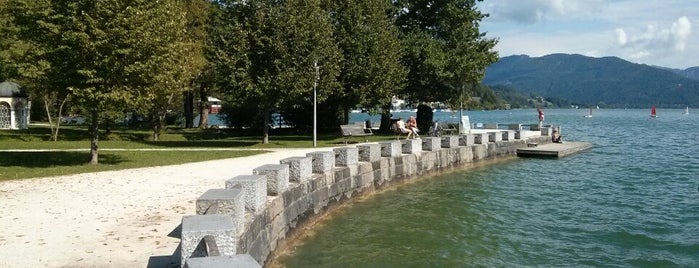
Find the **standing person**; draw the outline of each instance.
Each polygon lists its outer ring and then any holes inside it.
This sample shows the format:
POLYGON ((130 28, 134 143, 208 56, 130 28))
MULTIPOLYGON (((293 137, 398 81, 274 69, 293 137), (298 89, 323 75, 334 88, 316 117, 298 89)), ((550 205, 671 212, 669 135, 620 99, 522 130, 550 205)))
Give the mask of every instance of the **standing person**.
POLYGON ((419 133, 418 135, 419 129, 417 128, 417 124, 416 119, 414 116, 410 116, 407 122, 407 126, 412 132, 414 137, 417 138, 419 137, 419 133))
POLYGON ((543 125, 544 117, 544 113, 542 109, 541 108, 537 108, 538 114, 539 123, 539 127, 540 129, 543 125))

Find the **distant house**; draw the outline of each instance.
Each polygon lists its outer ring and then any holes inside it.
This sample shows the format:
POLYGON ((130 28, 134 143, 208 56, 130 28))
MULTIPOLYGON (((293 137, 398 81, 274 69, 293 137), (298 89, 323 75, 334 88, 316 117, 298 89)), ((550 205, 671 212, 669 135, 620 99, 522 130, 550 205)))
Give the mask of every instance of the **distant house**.
POLYGON ((17 83, 7 81, 0 83, 0 129, 24 129, 28 128, 30 116, 30 109, 31 103, 29 100, 27 92, 23 90, 17 83))
POLYGON ((221 103, 222 101, 221 100, 214 97, 207 97, 207 100, 209 104, 209 113, 212 114, 218 114, 220 111, 222 107, 221 103))

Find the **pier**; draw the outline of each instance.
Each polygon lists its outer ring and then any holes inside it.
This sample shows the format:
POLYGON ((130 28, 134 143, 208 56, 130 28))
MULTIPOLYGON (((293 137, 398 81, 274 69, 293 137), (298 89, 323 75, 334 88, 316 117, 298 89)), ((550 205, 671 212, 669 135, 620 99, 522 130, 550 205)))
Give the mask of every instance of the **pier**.
POLYGON ((591 143, 581 142, 567 142, 563 143, 552 143, 541 145, 535 144, 531 144, 536 146, 521 148, 517 148, 517 156, 522 157, 551 157, 558 158, 563 157, 583 151, 588 149, 592 147, 591 143))

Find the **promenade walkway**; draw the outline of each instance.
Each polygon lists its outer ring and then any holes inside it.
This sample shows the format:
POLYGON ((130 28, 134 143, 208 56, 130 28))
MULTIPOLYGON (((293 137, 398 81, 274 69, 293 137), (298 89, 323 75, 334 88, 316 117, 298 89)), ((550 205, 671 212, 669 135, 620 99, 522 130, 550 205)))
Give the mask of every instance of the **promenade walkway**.
POLYGON ((252 156, 168 166, 142 168, 0 182, 0 267, 146 267, 151 256, 172 255, 179 243, 179 239, 167 236, 180 224, 182 216, 195 214, 195 200, 208 189, 224 187, 225 180, 237 175, 250 174, 254 168, 264 164, 277 163, 281 159, 293 156, 302 156, 311 151, 330 150, 332 148, 307 148, 303 149, 264 149, 272 152, 252 156))

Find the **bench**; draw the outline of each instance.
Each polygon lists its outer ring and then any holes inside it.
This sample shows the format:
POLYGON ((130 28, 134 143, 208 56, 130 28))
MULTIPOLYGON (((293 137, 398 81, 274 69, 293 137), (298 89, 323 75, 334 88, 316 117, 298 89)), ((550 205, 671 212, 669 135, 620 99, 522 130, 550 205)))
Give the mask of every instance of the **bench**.
POLYGON ((340 125, 340 127, 344 140, 345 144, 347 144, 349 139, 352 137, 361 137, 370 136, 374 134, 371 132, 371 129, 367 129, 360 125, 356 124, 352 125, 340 125))

